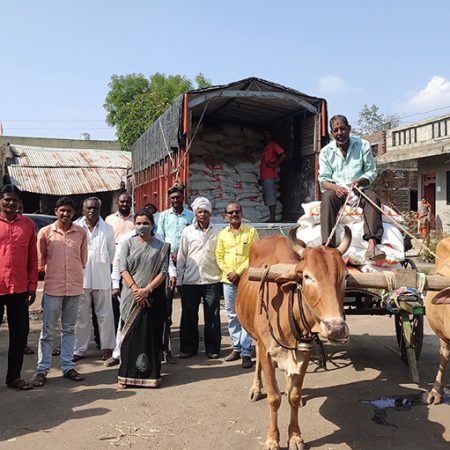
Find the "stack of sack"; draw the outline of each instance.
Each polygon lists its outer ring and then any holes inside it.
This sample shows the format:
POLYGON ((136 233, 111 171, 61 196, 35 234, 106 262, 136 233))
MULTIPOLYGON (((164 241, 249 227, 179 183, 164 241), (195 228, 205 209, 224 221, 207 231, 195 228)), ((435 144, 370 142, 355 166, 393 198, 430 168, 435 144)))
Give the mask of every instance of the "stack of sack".
MULTIPOLYGON (((389 267, 389 269, 400 268, 400 262, 405 259, 404 242, 403 236, 401 232, 392 222, 392 220, 404 227, 404 220, 402 216, 386 205, 382 205, 383 213, 383 225, 384 231, 381 244, 377 247, 386 254, 386 258, 381 260, 372 261, 368 265, 365 256, 367 249, 367 241, 363 241, 364 227, 364 221, 362 208, 356 208, 346 205, 336 230, 336 237, 338 245, 344 234, 344 225, 348 226, 352 233, 352 241, 350 247, 342 257, 346 263, 351 265, 364 266, 363 271, 367 271, 376 270, 376 267, 389 267)), ((320 202, 316 201, 301 205, 306 213, 297 220, 300 225, 297 231, 297 238, 303 241, 308 246, 312 247, 321 245, 320 216, 320 202)))
MULTIPOLYGON (((189 201, 200 195, 204 196, 211 200, 213 207, 213 221, 222 221, 225 208, 229 201, 236 200, 241 204, 244 212, 244 218, 251 222, 265 222, 269 217, 269 210, 263 203, 261 188, 258 184, 260 163, 264 144, 261 132, 254 128, 232 123, 228 123, 217 127, 210 127, 199 130, 190 150, 189 179, 189 201)), ((282 210, 282 204, 278 200, 276 214, 277 221, 281 220, 282 210)))

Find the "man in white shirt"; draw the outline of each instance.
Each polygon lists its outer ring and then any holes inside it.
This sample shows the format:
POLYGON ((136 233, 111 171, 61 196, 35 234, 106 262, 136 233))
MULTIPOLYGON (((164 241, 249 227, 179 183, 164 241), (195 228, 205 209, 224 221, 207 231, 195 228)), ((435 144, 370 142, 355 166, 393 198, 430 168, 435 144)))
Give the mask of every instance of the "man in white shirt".
POLYGON ((197 197, 191 205, 195 215, 194 223, 186 227, 183 231, 177 257, 177 285, 181 290, 182 314, 180 328, 180 358, 189 358, 197 354, 199 343, 198 318, 198 311, 200 303, 203 299, 205 325, 204 326, 204 339, 206 354, 210 359, 219 359, 221 339, 220 314, 220 299, 222 290, 221 277, 221 271, 217 263, 215 254, 218 236, 220 228, 210 222, 212 207, 210 201, 204 197, 197 197))
POLYGON ((100 216, 101 202, 97 197, 89 197, 83 203, 83 217, 74 222, 85 229, 88 237, 88 262, 84 270, 83 289, 83 294, 80 300, 75 335, 74 362, 84 358, 89 345, 91 333, 91 305, 93 304, 99 327, 101 348, 103 352, 102 359, 105 361, 112 356, 112 351, 115 346, 115 333, 113 309, 111 302, 111 277, 110 273, 115 251, 115 242, 113 229, 111 225, 105 223, 100 216))

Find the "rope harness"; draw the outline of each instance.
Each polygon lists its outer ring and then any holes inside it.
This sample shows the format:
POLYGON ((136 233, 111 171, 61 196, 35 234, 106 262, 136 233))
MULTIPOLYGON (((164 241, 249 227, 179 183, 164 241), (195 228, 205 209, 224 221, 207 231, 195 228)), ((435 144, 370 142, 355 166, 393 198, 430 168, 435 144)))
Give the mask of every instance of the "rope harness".
POLYGON ((313 341, 318 345, 318 351, 319 367, 326 369, 326 356, 324 350, 323 345, 317 332, 313 332, 307 321, 303 304, 304 302, 307 307, 315 318, 320 322, 323 321, 307 300, 303 293, 301 284, 296 282, 292 283, 289 291, 288 302, 288 318, 290 328, 296 342, 295 346, 288 345, 275 336, 274 330, 270 320, 269 307, 270 303, 267 276, 271 267, 265 266, 263 274, 261 278, 258 294, 259 304, 259 315, 264 311, 270 334, 273 340, 281 347, 287 350, 294 351, 311 351, 313 341), (294 301, 296 297, 300 316, 301 325, 297 322, 294 316, 294 301))

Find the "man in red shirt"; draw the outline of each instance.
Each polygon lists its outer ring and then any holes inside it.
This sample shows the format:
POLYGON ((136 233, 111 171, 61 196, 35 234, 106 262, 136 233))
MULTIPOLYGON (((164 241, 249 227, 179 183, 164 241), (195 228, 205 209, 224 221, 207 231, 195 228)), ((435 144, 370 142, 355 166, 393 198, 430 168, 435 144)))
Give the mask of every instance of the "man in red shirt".
POLYGON ((1 187, 0 194, 0 304, 5 305, 7 309, 9 336, 8 366, 6 383, 9 387, 21 390, 27 390, 32 389, 32 385, 21 379, 21 371, 23 363, 23 355, 29 332, 29 326, 28 307, 35 301, 38 277, 36 242, 35 227, 33 221, 17 213, 20 201, 20 190, 14 185, 8 184, 1 187))
POLYGON ((260 168, 260 182, 262 185, 264 204, 269 207, 270 212, 270 216, 267 222, 272 223, 276 222, 276 204, 277 200, 276 193, 276 187, 275 182, 278 177, 277 167, 283 162, 286 157, 285 152, 278 144, 278 143, 273 140, 269 131, 265 129, 264 133, 265 145, 263 152, 260 168))

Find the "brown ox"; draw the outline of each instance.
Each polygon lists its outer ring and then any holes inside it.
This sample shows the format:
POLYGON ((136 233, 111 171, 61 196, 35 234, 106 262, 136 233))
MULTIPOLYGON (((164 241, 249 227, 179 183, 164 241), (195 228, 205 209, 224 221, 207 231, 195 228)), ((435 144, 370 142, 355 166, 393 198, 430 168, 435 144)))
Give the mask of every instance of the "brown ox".
MULTIPOLYGON (((443 379, 445 371, 450 355, 450 287, 438 292, 429 292, 426 299, 426 315, 432 329, 440 339, 440 350, 439 367, 433 387, 428 396, 428 403, 438 404, 442 402, 443 390, 443 379)), ((450 278, 450 238, 446 238, 439 242, 436 248, 436 273, 450 278)))
POLYGON ((304 449, 304 444, 298 421, 298 410, 301 399, 301 388, 310 357, 309 345, 299 345, 289 315, 290 291, 292 287, 301 286, 300 302, 295 301, 291 311, 298 328, 305 337, 310 338, 313 333, 318 333, 333 344, 342 344, 348 342, 348 328, 344 320, 343 305, 347 269, 341 257, 349 246, 351 239, 351 231, 346 226, 345 237, 338 249, 324 247, 306 248, 295 238, 296 228, 290 231, 289 238, 275 236, 257 241, 253 244, 250 254, 250 267, 262 267, 280 263, 292 263, 296 268, 277 278, 277 283, 267 283, 264 303, 258 295, 260 283, 248 280, 248 271, 240 281, 236 301, 236 309, 240 323, 256 341, 257 357, 255 377, 250 393, 250 398, 254 401, 261 397, 261 369, 264 373, 269 405, 269 425, 265 445, 266 449, 278 449, 280 437, 277 421, 278 410, 281 403, 281 397, 275 374, 276 367, 286 372, 286 388, 291 409, 291 417, 288 429, 288 449, 304 449))

